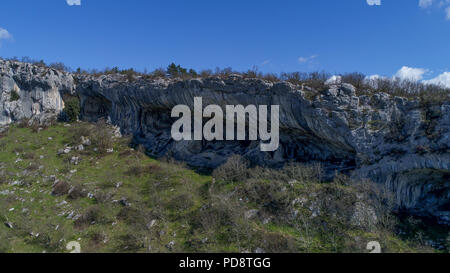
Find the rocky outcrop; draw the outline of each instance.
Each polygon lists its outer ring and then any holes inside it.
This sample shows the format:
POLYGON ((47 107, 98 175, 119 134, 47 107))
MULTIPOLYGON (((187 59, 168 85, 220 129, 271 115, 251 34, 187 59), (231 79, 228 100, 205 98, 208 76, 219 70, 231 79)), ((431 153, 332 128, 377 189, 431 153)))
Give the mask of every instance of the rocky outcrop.
POLYGON ((124 134, 133 135, 136 141, 144 145, 150 155, 158 156, 170 155, 195 167, 214 168, 226 161, 232 154, 241 154, 255 164, 278 167, 289 161, 310 162, 318 161, 322 163, 328 174, 332 174, 336 171, 346 172, 357 178, 367 178, 379 183, 385 183, 395 192, 399 206, 415 213, 435 216, 445 223, 449 223, 450 186, 448 182, 450 167, 450 105, 448 99, 439 105, 425 106, 418 100, 410 100, 381 93, 371 95, 357 96, 354 87, 348 84, 331 85, 326 91, 317 92, 306 87, 295 86, 285 82, 272 83, 259 79, 244 79, 236 74, 225 79, 215 78, 182 80, 151 80, 138 77, 131 81, 130 77, 120 75, 84 76, 74 76, 49 69, 38 68, 28 64, 1 62, 2 107, 0 117, 2 124, 50 111, 59 112, 63 107, 62 97, 66 94, 76 94, 80 99, 83 119, 89 121, 105 118, 115 125, 119 126, 124 134), (274 152, 261 152, 259 141, 174 141, 171 137, 171 126, 175 120, 170 115, 173 107, 182 104, 193 108, 194 97, 202 97, 204 105, 215 104, 224 107, 228 105, 280 105, 280 148, 274 152), (21 97, 19 101, 9 102, 9 91, 17 88, 21 97))
POLYGON ((72 94, 75 92, 72 75, 49 68, 36 66, 31 64, 11 61, 4 61, 0 59, 0 127, 8 124, 26 119, 44 123, 53 118, 64 109, 63 94, 72 94))

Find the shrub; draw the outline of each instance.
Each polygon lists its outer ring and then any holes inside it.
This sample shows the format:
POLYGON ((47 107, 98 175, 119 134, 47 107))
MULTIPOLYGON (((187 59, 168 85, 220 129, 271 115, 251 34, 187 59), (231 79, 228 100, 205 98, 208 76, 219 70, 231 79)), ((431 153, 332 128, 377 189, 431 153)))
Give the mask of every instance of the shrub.
POLYGON ((137 229, 146 229, 147 220, 149 220, 147 216, 144 212, 145 211, 136 208, 130 207, 125 207, 121 209, 117 215, 117 219, 124 222, 128 225, 132 226, 137 229))
POLYGON ((321 181, 323 176, 323 169, 320 163, 305 164, 295 163, 289 163, 281 169, 277 170, 273 169, 257 167, 248 170, 248 176, 251 178, 258 179, 277 180, 286 182, 290 182, 294 180, 301 182, 307 182, 312 183, 321 181))
POLYGON ((282 73, 281 76, 281 80, 289 82, 295 85, 305 85, 309 87, 318 91, 322 91, 328 87, 324 84, 329 78, 330 76, 331 75, 325 72, 314 72, 308 73, 298 72, 294 72, 292 73, 282 73))
POLYGON ((104 73, 105 74, 116 74, 120 73, 120 70, 117 66, 110 69, 111 68, 105 68, 104 73))
POLYGON ((135 234, 130 233, 128 234, 121 235, 117 237, 118 245, 117 247, 119 252, 125 251, 134 253, 138 251, 142 248, 144 248, 145 244, 143 242, 140 237, 135 234))
POLYGON ((23 232, 28 235, 32 232, 36 233, 37 229, 39 232, 39 236, 23 236, 26 243, 38 245, 44 248, 48 252, 61 252, 65 245, 65 240, 68 236, 66 227, 61 221, 57 221, 59 227, 56 231, 54 224, 46 221, 40 222, 36 222, 32 220, 28 219, 24 219, 23 223, 19 228, 23 232))
POLYGON ((392 214, 392 212, 395 206, 395 197, 393 193, 386 187, 370 181, 364 180, 354 182, 353 187, 363 196, 363 200, 365 203, 373 208, 378 219, 378 226, 391 231, 395 223, 395 220, 392 214))
POLYGON ((259 246, 267 253, 288 253, 292 252, 292 253, 296 252, 295 243, 295 237, 285 235, 273 232, 261 232, 255 236, 259 246))
POLYGON ((139 177, 141 177, 147 174, 153 174, 159 172, 161 169, 161 167, 157 165, 153 164, 150 164, 145 166, 141 166, 141 165, 136 164, 134 165, 129 167, 127 171, 125 171, 125 175, 139 177))
POLYGON ((280 80, 279 78, 276 74, 270 73, 263 75, 263 79, 265 80, 273 83, 281 81, 280 80))
POLYGON ((89 246, 88 251, 86 251, 86 248, 82 248, 84 249, 83 252, 88 252, 88 254, 90 249, 92 249, 93 253, 102 243, 104 243, 106 239, 107 241, 107 237, 105 233, 104 232, 96 231, 90 231, 87 236, 88 236, 89 240, 89 246))
POLYGON ((79 145, 82 137, 88 138, 92 137, 94 130, 95 130, 93 125, 92 124, 84 123, 80 123, 79 126, 71 126, 69 129, 69 133, 71 136, 70 142, 71 141, 73 145, 79 145))
POLYGON ((33 64, 39 67, 45 67, 47 66, 45 62, 43 61, 45 60, 41 60, 39 61, 34 61, 33 64))
POLYGON ((191 77, 198 77, 198 73, 193 69, 189 69, 188 75, 191 77))
POLYGON ((80 228, 82 228, 102 221, 103 219, 101 215, 101 211, 99 207, 97 206, 93 206, 89 208, 74 222, 75 227, 80 228))
POLYGON ((75 200, 81 198, 85 196, 85 194, 81 186, 77 185, 76 185, 70 189, 68 193, 68 197, 73 200, 75 200))
POLYGON ((62 181, 58 182, 53 186, 52 196, 53 195, 59 196, 64 195, 68 193, 71 187, 69 183, 62 181))
POLYGON ((186 75, 187 75, 187 69, 182 67, 179 65, 175 65, 175 63, 172 63, 168 66, 167 71, 167 75, 172 78, 180 78, 186 75))
POLYGON ((286 190, 286 184, 275 180, 270 181, 256 180, 248 180, 243 187, 241 196, 244 198, 248 198, 251 202, 262 205, 265 210, 270 213, 279 215, 286 212, 289 205, 293 198, 290 196, 290 192, 286 190))
POLYGON ((190 194, 186 193, 175 196, 175 197, 168 202, 168 208, 177 212, 180 211, 186 210, 194 206, 194 202, 191 197, 190 194))
POLYGON ((36 158, 36 154, 34 152, 30 151, 29 152, 25 152, 23 155, 23 159, 32 160, 36 158))
POLYGON ((342 75, 342 81, 343 83, 347 83, 352 85, 358 90, 364 89, 368 87, 365 75, 361 73, 355 72, 356 73, 351 73, 342 75))
POLYGON ((101 154, 105 154, 108 148, 109 150, 113 145, 112 133, 104 119, 99 119, 93 129, 91 134, 92 138, 92 144, 96 147, 98 148, 98 153, 101 154))
POLYGON ((227 182, 235 182, 247 179, 247 169, 250 163, 240 155, 232 155, 224 164, 217 168, 213 172, 213 177, 218 180, 221 180, 227 182))
POLYGON ((80 102, 78 98, 79 97, 70 97, 65 103, 65 107, 63 112, 65 113, 67 120, 64 120, 70 122, 75 122, 78 120, 80 113, 80 102))
POLYGON ((166 71, 162 68, 157 68, 159 69, 156 69, 152 72, 151 73, 149 76, 153 78, 164 78, 168 75, 166 75, 166 71))
POLYGON ((125 158, 130 157, 136 154, 135 153, 134 151, 130 149, 128 149, 121 151, 119 154, 119 158, 125 158))
MULTIPOLYGON (((41 127, 38 121, 35 121, 30 124, 29 123, 29 128, 31 129, 33 133, 39 133, 40 130, 43 129, 45 128, 42 128, 47 126, 43 126, 41 127)), ((54 121, 50 121, 49 124, 52 124, 53 122, 54 121)))
POLYGON ((98 203, 105 203, 111 199, 111 194, 107 192, 102 191, 98 191, 94 194, 94 198, 97 204, 98 203))
POLYGON ((38 164, 34 162, 33 163, 29 163, 31 164, 26 168, 27 171, 32 172, 39 170, 39 164, 38 164))
POLYGON ((229 244, 235 242, 241 245, 241 241, 248 241, 251 236, 251 225, 245 217, 246 207, 235 198, 231 197, 227 194, 212 194, 210 203, 191 217, 191 225, 206 232, 211 239, 215 239, 218 241, 229 244))
POLYGON ((145 168, 139 165, 133 165, 135 166, 130 166, 126 172, 124 173, 129 176, 133 176, 140 177, 146 174, 147 173, 145 168))
POLYGON ((222 78, 226 78, 230 76, 233 72, 232 68, 228 67, 229 68, 220 69, 218 66, 215 70, 214 76, 222 78))
MULTIPOLYGON (((378 78, 369 80, 365 79, 363 83, 359 83, 352 79, 346 79, 356 86, 356 91, 357 95, 371 95, 382 92, 389 94, 392 96, 397 96, 415 100, 418 99, 423 107, 429 107, 435 105, 440 105, 444 102, 448 102, 450 99, 449 95, 450 93, 450 89, 443 86, 418 82, 407 80, 403 80, 396 78, 378 78)), ((345 74, 342 78, 346 78, 345 74)))
POLYGON ((197 225, 205 231, 210 232, 214 232, 224 226, 232 225, 232 214, 228 207, 221 203, 218 203, 208 207, 202 211, 192 219, 194 224, 197 225))
POLYGON ((29 123, 30 119, 26 118, 23 118, 17 122, 17 127, 20 128, 27 128, 29 127, 29 123))
POLYGON ((212 70, 208 69, 209 70, 202 70, 200 73, 200 77, 204 78, 208 78, 212 76, 213 74, 212 70))
POLYGON ((57 63, 53 63, 49 65, 49 69, 50 68, 61 71, 65 72, 69 72, 71 69, 65 65, 66 64, 59 62, 55 62, 57 63))
POLYGON ((125 75, 128 81, 129 82, 133 82, 135 80, 135 76, 139 75, 137 74, 140 74, 133 70, 135 69, 129 68, 131 69, 122 70, 121 69, 120 74, 125 75))
POLYGON ((21 98, 17 91, 13 90, 11 90, 10 95, 10 102, 17 101, 21 98))
POLYGON ((250 68, 247 72, 242 73, 245 79, 246 78, 261 78, 263 77, 263 73, 262 73, 258 71, 258 67, 254 66, 251 70, 250 68))

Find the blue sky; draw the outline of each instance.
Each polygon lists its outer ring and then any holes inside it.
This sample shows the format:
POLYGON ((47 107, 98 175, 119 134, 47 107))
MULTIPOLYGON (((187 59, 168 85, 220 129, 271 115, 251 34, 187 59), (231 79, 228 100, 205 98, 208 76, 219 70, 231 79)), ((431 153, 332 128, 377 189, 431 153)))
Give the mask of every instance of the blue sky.
POLYGON ((118 66, 122 68, 134 67, 140 70, 166 67, 171 61, 196 70, 219 67, 230 67, 242 71, 257 66, 263 72, 280 72, 325 70, 331 73, 339 73, 359 71, 368 75, 377 75, 410 77, 419 80, 439 79, 450 84, 450 0, 217 0, 174 0, 168 1, 138 0, 1 0, 0 5, 0 57, 27 56, 36 59, 43 59, 48 63, 60 61, 73 68, 80 67, 88 69, 118 66))

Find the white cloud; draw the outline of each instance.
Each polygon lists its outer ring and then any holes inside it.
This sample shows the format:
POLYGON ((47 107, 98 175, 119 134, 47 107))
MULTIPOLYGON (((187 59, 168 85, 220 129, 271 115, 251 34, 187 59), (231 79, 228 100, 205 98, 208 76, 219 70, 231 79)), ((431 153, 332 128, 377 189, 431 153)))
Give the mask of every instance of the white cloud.
POLYGON ((434 78, 430 80, 427 80, 423 81, 424 83, 429 84, 434 84, 444 86, 448 88, 450 88, 450 72, 445 72, 434 78))
MULTIPOLYGON (((423 80, 424 75, 431 71, 427 69, 417 68, 413 68, 404 66, 391 78, 383 76, 377 74, 369 76, 366 76, 364 80, 367 84, 371 85, 375 88, 377 88, 379 78, 380 79, 393 79, 408 80, 417 81, 426 84, 433 84, 445 87, 450 89, 450 72, 444 72, 436 77, 428 80, 423 80)), ((328 81, 332 82, 336 80, 336 76, 332 76, 328 81)))
POLYGON ((381 4, 381 0, 366 0, 368 5, 371 6, 375 6, 373 5, 380 6, 381 4))
POLYGON ((377 80, 381 78, 385 78, 377 74, 375 74, 373 75, 368 76, 364 79, 367 81, 370 81, 377 80))
POLYGON ((332 76, 326 81, 325 82, 326 85, 340 84, 342 81, 342 76, 334 75, 332 76))
POLYGON ((81 6, 81 0, 66 0, 66 3, 70 6, 75 6, 73 5, 80 6, 81 6))
POLYGON ((5 29, 0 27, 0 41, 3 40, 5 40, 12 39, 12 35, 5 29))
POLYGON ((427 8, 431 6, 433 4, 433 0, 420 0, 419 3, 419 7, 423 8, 427 8))
POLYGON ((311 55, 313 56, 305 57, 299 57, 298 60, 300 63, 306 63, 311 61, 317 58, 318 57, 320 56, 318 55, 311 55))
POLYGON ((419 0, 419 7, 426 9, 431 7, 434 6, 438 9, 444 9, 447 21, 448 20, 450 20, 450 0, 440 0, 437 5, 436 2, 433 0, 419 0))
POLYGON ((423 79, 423 76, 428 70, 420 68, 415 68, 404 66, 394 75, 394 77, 404 80, 419 81, 423 79))

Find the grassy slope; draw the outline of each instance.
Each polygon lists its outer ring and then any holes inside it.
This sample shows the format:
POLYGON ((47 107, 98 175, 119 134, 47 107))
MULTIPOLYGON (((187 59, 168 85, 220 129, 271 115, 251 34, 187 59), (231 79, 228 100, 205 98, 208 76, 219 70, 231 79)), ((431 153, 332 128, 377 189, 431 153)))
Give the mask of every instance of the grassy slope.
MULTIPOLYGON (((260 246, 266 251, 293 251, 324 252, 345 251, 366 252, 365 245, 368 241, 375 240, 382 242, 383 250, 393 252, 411 252, 429 250, 422 248, 418 249, 388 232, 369 232, 357 228, 345 227, 345 233, 333 239, 319 232, 313 225, 310 230, 277 220, 264 222, 259 219, 247 219, 241 215, 252 208, 262 209, 257 199, 247 201, 230 196, 245 189, 245 185, 238 183, 212 186, 213 180, 211 176, 201 175, 179 164, 154 160, 129 147, 124 139, 117 139, 113 141, 114 152, 100 156, 92 150, 92 145, 82 152, 73 151, 67 155, 58 156, 57 151, 67 145, 74 146, 73 128, 86 125, 79 123, 70 125, 58 124, 37 133, 28 128, 11 127, 0 139, 0 252, 66 252, 65 247, 68 241, 79 240, 83 252, 227 252, 254 251, 260 246), (51 194, 55 178, 83 189, 83 197, 55 196, 51 194), (71 156, 81 156, 80 165, 70 164, 71 156), (125 206, 116 200, 126 199, 131 205, 125 206), (78 220, 68 219, 69 214, 78 215, 78 220), (6 227, 5 222, 13 223, 13 229, 6 227)), ((308 185, 300 182, 294 192, 311 191, 322 186, 318 184, 308 185)))

